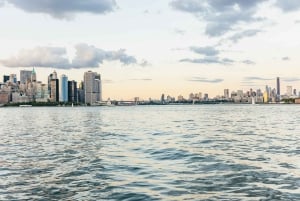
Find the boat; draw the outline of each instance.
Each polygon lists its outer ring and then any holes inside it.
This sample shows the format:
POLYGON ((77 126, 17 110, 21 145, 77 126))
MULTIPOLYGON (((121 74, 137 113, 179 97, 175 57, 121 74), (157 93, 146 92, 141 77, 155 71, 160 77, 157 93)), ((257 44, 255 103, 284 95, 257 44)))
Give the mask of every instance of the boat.
POLYGON ((19 107, 32 107, 32 105, 19 105, 19 107))

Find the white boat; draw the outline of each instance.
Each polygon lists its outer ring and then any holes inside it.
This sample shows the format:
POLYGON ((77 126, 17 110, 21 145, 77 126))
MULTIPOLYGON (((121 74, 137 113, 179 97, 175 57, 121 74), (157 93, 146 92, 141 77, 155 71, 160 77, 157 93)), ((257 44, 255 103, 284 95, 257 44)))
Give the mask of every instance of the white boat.
POLYGON ((19 105, 19 107, 32 107, 32 105, 19 105))

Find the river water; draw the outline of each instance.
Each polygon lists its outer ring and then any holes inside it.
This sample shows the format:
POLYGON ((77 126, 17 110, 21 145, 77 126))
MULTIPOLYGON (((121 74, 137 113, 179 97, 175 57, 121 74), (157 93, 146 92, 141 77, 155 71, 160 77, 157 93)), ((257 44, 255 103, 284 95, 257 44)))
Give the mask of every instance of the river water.
POLYGON ((295 105, 191 105, 189 106, 140 106, 118 107, 66 107, 0 108, 0 200, 300 200, 300 107, 295 105))

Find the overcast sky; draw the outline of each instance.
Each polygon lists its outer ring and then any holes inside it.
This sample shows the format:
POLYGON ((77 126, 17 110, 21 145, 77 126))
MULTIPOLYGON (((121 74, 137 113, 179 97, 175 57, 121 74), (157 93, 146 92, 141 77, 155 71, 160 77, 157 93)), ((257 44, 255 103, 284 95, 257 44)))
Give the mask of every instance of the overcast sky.
POLYGON ((90 70, 98 72, 102 75, 104 98, 131 99, 136 96, 146 99, 150 97, 157 98, 163 93, 175 96, 182 95, 186 97, 192 92, 208 93, 210 97, 221 94, 226 87, 231 91, 241 89, 245 90, 263 88, 267 84, 274 88, 277 75, 282 79, 282 91, 285 92, 286 86, 290 85, 300 90, 300 39, 300 0, 159 0, 25 0, 0 0, 0 75, 15 73, 19 77, 20 69, 31 69, 34 65, 37 72, 38 80, 46 82, 48 75, 55 70, 60 74, 66 74, 70 80, 82 81, 84 72, 90 70))

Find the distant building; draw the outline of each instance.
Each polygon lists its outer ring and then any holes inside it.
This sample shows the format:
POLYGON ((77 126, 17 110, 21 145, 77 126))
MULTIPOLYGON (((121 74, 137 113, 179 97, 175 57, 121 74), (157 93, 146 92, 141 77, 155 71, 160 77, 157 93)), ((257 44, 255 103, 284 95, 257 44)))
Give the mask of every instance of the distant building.
POLYGON ((278 76, 276 80, 277 84, 277 96, 278 96, 282 95, 280 93, 280 79, 278 76))
POLYGON ((49 75, 48 78, 48 93, 51 94, 51 80, 56 79, 57 79, 57 74, 55 70, 54 72, 49 75))
POLYGON ((85 103, 88 104, 94 104, 102 100, 102 91, 101 78, 100 74, 98 74, 95 72, 89 71, 84 73, 84 85, 85 99, 85 103))
POLYGON ((297 89, 293 89, 293 96, 297 96, 297 89))
POLYGON ((49 98, 48 88, 47 84, 42 84, 41 82, 37 82, 36 85, 36 102, 47 102, 49 98))
POLYGON ((21 70, 20 73, 20 84, 25 84, 29 82, 30 80, 31 82, 31 79, 32 71, 25 70, 21 70))
POLYGON ((263 101, 264 103, 268 103, 269 101, 269 94, 266 90, 263 95, 263 101))
POLYGON ((293 93, 292 86, 287 86, 287 90, 286 95, 289 97, 293 95, 293 93))
POLYGON ((16 74, 10 74, 9 81, 9 82, 13 83, 17 83, 17 78, 16 74))
POLYGON ((204 99, 205 101, 209 100, 208 94, 206 92, 204 95, 204 99))
POLYGON ((52 79, 50 82, 51 87, 50 100, 52 102, 59 102, 59 80, 57 79, 52 79))
POLYGON ((161 96, 161 103, 164 104, 165 102, 165 95, 163 93, 161 96))
POLYGON ((184 101, 184 97, 181 95, 179 95, 177 99, 179 102, 184 101))
POLYGON ((37 80, 37 78, 36 73, 34 67, 31 74, 31 82, 36 82, 37 80))
POLYGON ((225 99, 229 99, 229 89, 224 89, 224 97, 225 99))
POLYGON ((10 93, 9 92, 1 91, 0 92, 0 104, 6 104, 10 102, 10 93))
POLYGON ((78 102, 78 98, 76 97, 78 97, 77 86, 77 82, 73 80, 74 81, 68 81, 68 102, 78 102))
POLYGON ((9 82, 10 76, 6 75, 5 75, 3 77, 3 81, 5 84, 8 80, 9 82))
POLYGON ((59 89, 59 101, 62 102, 68 102, 68 78, 67 76, 63 74, 63 76, 62 74, 60 78, 59 89))
POLYGON ((82 80, 79 84, 79 86, 77 90, 77 95, 79 104, 80 103, 85 103, 85 97, 84 84, 82 80))

